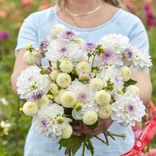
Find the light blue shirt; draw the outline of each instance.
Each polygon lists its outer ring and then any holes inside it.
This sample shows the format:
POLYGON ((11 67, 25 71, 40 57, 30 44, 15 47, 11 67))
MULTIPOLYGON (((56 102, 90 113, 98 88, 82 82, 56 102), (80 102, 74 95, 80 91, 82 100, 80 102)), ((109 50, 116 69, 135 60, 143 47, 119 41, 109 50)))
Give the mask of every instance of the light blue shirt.
MULTIPOLYGON (((36 12, 28 16, 23 23, 19 32, 16 50, 16 54, 19 49, 24 48, 30 43, 32 44, 34 48, 38 48, 41 41, 46 38, 49 34, 52 28, 56 24, 64 24, 67 28, 76 30, 80 34, 78 35, 88 41, 98 41, 103 35, 115 33, 123 34, 129 38, 131 43, 137 47, 144 52, 147 53, 149 52, 149 44, 147 34, 145 29, 140 19, 134 15, 120 8, 111 19, 105 23, 100 25, 93 28, 79 28, 71 25, 67 23, 61 19, 57 16, 57 11, 56 7, 52 7, 43 11, 36 12)), ((92 140, 94 144, 95 150, 95 156, 103 156, 101 155, 110 156, 119 156, 124 153, 131 149, 134 144, 134 135, 131 127, 126 127, 122 126, 116 122, 112 122, 114 123, 109 127, 109 131, 120 134, 122 133, 126 134, 126 138, 127 139, 123 140, 117 137, 115 141, 109 138, 110 145, 108 146, 103 144, 99 141, 95 139, 92 140)), ((25 147, 25 156, 64 156, 64 150, 58 151, 59 146, 57 145, 58 139, 52 138, 52 139, 42 136, 36 131, 34 129, 34 125, 32 124, 27 137, 25 147)), ((75 156, 81 156, 81 148, 75 156)), ((42 59, 42 65, 46 65, 46 60, 42 59)), ((89 156, 91 155, 87 150, 85 156, 89 156)), ((98 137, 105 138, 102 134, 98 137)))

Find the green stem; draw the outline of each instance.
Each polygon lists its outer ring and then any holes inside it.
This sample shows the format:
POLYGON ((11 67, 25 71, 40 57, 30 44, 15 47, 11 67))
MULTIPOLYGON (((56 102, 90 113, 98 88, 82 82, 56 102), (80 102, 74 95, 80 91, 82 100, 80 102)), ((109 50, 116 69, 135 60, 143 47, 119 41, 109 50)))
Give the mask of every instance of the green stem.
POLYGON ((51 82, 53 82, 53 81, 49 75, 48 73, 48 76, 51 82))
POLYGON ((68 146, 65 150, 65 156, 70 156, 70 148, 68 146))
POLYGON ((108 145, 108 143, 97 136, 94 136, 96 139, 107 145, 108 145))
POLYGON ((91 68, 93 68, 94 63, 96 55, 94 55, 93 58, 91 68))
POLYGON ((94 156, 94 148, 92 143, 90 139, 89 138, 88 143, 89 148, 91 155, 92 156, 94 156))
POLYGON ((91 150, 90 149, 88 142, 86 142, 86 146, 87 150, 91 150))
POLYGON ((51 61, 48 61, 50 67, 52 67, 51 61))
POLYGON ((69 156, 72 156, 72 151, 70 146, 69 149, 69 156))
POLYGON ((86 144, 84 141, 82 152, 82 156, 85 156, 85 152, 86 144))
POLYGON ((125 137, 125 134, 118 134, 107 131, 109 134, 109 135, 122 138, 125 139, 126 135, 125 137))
POLYGON ((106 133, 105 132, 103 133, 106 141, 109 146, 109 143, 108 138, 106 133))
POLYGON ((87 61, 88 61, 89 64, 90 57, 89 56, 87 61))
POLYGON ((110 136, 114 141, 115 139, 111 134, 110 132, 106 131, 105 130, 106 135, 110 136))

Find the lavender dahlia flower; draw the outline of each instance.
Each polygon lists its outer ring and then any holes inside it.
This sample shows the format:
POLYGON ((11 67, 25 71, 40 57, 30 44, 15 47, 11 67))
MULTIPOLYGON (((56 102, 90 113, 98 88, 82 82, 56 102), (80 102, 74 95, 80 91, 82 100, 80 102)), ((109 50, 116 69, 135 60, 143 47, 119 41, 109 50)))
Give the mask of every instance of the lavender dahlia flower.
POLYGON ((85 50, 89 52, 94 52, 97 46, 94 42, 87 42, 85 46, 85 50))
POLYGON ((105 52, 100 55, 96 57, 95 61, 95 65, 97 66, 112 65, 121 65, 122 63, 120 57, 120 55, 116 53, 112 52, 108 50, 105 51, 105 52))
POLYGON ((39 49, 41 52, 42 53, 43 53, 47 51, 48 44, 49 44, 47 39, 46 39, 42 41, 40 45, 39 49))
POLYGON ((61 32, 57 35, 58 39, 62 40, 66 39, 64 40, 69 40, 69 41, 73 39, 74 39, 77 34, 75 31, 71 30, 66 30, 62 32, 61 32))

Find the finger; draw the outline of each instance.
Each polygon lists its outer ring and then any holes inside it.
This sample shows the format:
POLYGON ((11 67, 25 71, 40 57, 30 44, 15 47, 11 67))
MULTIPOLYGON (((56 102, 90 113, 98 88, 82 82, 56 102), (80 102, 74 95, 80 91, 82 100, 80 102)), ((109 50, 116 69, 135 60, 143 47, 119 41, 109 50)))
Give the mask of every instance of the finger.
POLYGON ((97 135, 103 132, 104 130, 103 126, 98 126, 96 129, 92 130, 87 127, 83 127, 82 132, 83 134, 92 136, 93 135, 97 135))
POLYGON ((74 125, 72 126, 74 130, 79 131, 81 131, 81 126, 77 125, 74 125))
POLYGON ((77 136, 81 136, 81 133, 75 131, 74 130, 72 135, 77 136))

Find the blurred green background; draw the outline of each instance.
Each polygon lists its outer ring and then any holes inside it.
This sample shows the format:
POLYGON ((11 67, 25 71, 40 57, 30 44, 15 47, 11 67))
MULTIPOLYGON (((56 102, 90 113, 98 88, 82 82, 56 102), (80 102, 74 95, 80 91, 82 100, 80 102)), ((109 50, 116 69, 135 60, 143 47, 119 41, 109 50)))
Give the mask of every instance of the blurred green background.
MULTIPOLYGON (((30 125, 31 121, 29 117, 27 117, 21 112, 19 110, 22 104, 17 97, 13 95, 11 88, 10 82, 10 78, 13 68, 15 58, 14 51, 16 44, 17 35, 21 24, 26 16, 32 12, 43 9, 47 7, 51 4, 51 0, 45 0, 41 1, 37 0, 0 0, 0 121, 3 120, 10 122, 12 125, 9 135, 7 136, 0 137, 0 156, 23 156, 23 151, 24 141, 30 125)), ((142 19, 145 24, 147 28, 148 33, 150 42, 150 53, 152 57, 153 63, 153 67, 151 71, 151 77, 153 85, 153 95, 152 99, 156 104, 156 80, 155 82, 156 76, 156 24, 153 23, 156 21, 156 8, 154 3, 150 5, 150 10, 152 6, 153 12, 153 20, 143 8, 145 4, 141 2, 136 1, 135 3, 125 3, 128 5, 132 12, 136 13, 142 19), (152 21, 150 25, 150 20, 152 21)), ((151 146, 156 146, 154 143, 151 143, 151 146)))

